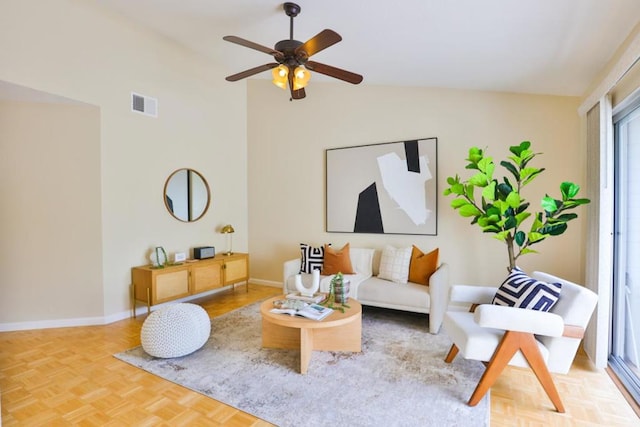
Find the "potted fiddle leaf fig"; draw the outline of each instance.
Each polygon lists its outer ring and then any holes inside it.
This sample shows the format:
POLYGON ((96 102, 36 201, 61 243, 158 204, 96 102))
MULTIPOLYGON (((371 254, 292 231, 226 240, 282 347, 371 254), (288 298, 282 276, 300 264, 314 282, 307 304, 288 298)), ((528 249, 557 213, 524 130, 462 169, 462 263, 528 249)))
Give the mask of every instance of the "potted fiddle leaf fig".
POLYGON ((499 163, 509 174, 501 178, 494 177, 495 167, 492 157, 486 155, 483 149, 470 147, 467 168, 475 172, 470 178, 463 180, 458 176, 446 178, 448 186, 444 191, 445 196, 454 195, 451 205, 461 216, 471 218, 471 224, 477 224, 483 232, 494 234, 497 239, 506 243, 509 260, 508 272, 516 267, 516 262, 521 255, 538 252, 531 248, 548 237, 562 235, 567 229, 568 222, 579 217, 576 213, 567 212, 582 205, 590 203, 590 199, 576 198, 580 188, 577 184, 570 182, 562 182, 559 187, 560 195, 556 199, 546 194, 542 199, 540 205, 542 211, 530 212, 530 203, 523 197, 522 190, 546 169, 531 166, 530 162, 541 153, 533 153, 530 141, 523 141, 518 145, 509 147, 511 155, 499 163))

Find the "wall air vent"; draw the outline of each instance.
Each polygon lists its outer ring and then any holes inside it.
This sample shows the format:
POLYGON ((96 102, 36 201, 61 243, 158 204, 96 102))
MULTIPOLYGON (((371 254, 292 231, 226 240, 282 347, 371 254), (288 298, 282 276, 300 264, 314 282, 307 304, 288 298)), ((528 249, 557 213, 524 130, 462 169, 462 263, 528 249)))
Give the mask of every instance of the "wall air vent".
POLYGON ((146 96, 132 92, 131 95, 131 106, 132 112, 140 113, 149 116, 154 117, 158 117, 158 103, 157 99, 146 96))

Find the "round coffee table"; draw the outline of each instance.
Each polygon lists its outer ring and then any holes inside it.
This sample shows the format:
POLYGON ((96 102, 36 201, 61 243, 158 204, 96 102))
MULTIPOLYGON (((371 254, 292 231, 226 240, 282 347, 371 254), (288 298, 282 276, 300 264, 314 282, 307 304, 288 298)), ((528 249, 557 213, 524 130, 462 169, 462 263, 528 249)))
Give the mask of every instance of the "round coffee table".
POLYGON ((301 357, 300 370, 302 374, 306 374, 309 364, 312 350, 330 351, 361 352, 361 320, 362 308, 359 302, 350 298, 347 303, 351 308, 346 308, 344 313, 337 309, 327 317, 320 321, 313 320, 298 316, 292 316, 285 314, 271 313, 274 301, 286 297, 281 296, 268 299, 262 303, 260 309, 262 317, 262 346, 266 348, 299 349, 301 357))

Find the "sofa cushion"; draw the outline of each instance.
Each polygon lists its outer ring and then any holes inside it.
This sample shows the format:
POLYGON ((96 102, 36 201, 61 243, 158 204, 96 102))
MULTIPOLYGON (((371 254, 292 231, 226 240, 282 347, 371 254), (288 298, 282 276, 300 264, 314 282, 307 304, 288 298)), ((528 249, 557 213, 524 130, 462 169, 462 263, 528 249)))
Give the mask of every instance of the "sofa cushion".
POLYGON ((426 312, 430 305, 430 295, 426 290, 424 286, 409 282, 405 284, 400 284, 378 278, 379 277, 372 277, 361 283, 358 289, 357 299, 363 304, 398 309, 405 309, 409 306, 422 308, 422 310, 412 310, 426 312))
POLYGON ((412 249, 411 247, 401 248, 396 248, 387 244, 384 249, 381 257, 378 277, 381 279, 385 279, 402 284, 406 284, 408 280, 412 249))
POLYGON ((300 243, 301 257, 301 264, 300 273, 312 273, 313 269, 322 270, 323 263, 324 257, 324 247, 314 247, 308 244, 300 243))
POLYGON ((492 304, 544 311, 549 311, 554 304, 559 300, 562 283, 549 283, 534 279, 530 277, 520 269, 514 268, 496 292, 492 304))
POLYGON ((437 269, 439 262, 439 249, 437 248, 426 254, 422 252, 419 248, 414 245, 413 244, 408 279, 411 282, 428 286, 430 277, 437 269))
POLYGON ((322 271, 322 275, 329 275, 336 274, 340 272, 343 274, 354 274, 350 258, 349 243, 347 243, 343 248, 336 250, 328 245, 324 245, 324 259, 322 271))

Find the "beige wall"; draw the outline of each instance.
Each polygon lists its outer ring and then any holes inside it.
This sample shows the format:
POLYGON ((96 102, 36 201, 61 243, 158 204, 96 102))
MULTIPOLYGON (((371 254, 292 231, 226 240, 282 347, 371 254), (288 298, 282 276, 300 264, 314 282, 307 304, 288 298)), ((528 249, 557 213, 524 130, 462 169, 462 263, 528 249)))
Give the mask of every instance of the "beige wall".
POLYGON ((3 208, 0 212, 2 235, 0 242, 0 323, 43 320, 73 317, 91 317, 102 312, 102 272, 99 113, 96 107, 14 102, 0 102, 0 196, 3 208))
MULTIPOLYGON (((148 250, 162 244, 168 252, 186 251, 193 247, 208 244, 223 248, 226 240, 215 230, 227 222, 235 226, 234 250, 247 250, 246 87, 225 82, 224 77, 229 71, 152 32, 145 30, 114 14, 104 11, 92 1, 70 0, 4 0, 0 16, 0 80, 95 105, 100 112, 99 155, 101 212, 97 220, 100 224, 102 258, 100 264, 86 273, 93 280, 99 275, 102 295, 97 299, 81 298, 69 289, 55 294, 48 304, 64 307, 50 317, 40 314, 37 308, 26 305, 8 307, 2 318, 6 322, 15 322, 25 319, 51 319, 103 316, 106 322, 128 315, 130 304, 130 267, 147 263, 148 250), (198 222, 186 225, 174 219, 165 210, 162 193, 165 180, 173 171, 182 167, 190 167, 200 171, 210 184, 213 200, 209 212, 198 222), (130 112, 130 91, 158 98, 160 116, 156 119, 130 112)), ((0 271, 0 300, 5 300, 5 291, 19 271, 34 268, 34 260, 27 261, 10 255, 8 261, 11 271, 0 271)), ((24 292, 36 295, 45 287, 55 283, 30 283, 24 292)), ((61 232, 42 243, 50 249, 60 246, 61 232)), ((60 167, 66 167, 83 158, 61 160, 60 167)), ((66 266, 53 266, 59 276, 66 276, 66 266)), ((76 232, 75 224, 66 224, 68 234, 76 232)), ((19 246, 17 239, 5 243, 9 247, 19 246)), ((7 224, 2 222, 0 232, 5 236, 7 224)), ((51 181, 52 188, 65 182, 51 181)))
MULTIPOLYGON (((287 94, 265 81, 250 81, 248 114, 250 235, 249 246, 252 257, 252 276, 267 281, 282 281, 282 261, 299 256, 298 243, 303 242, 314 244, 332 243, 339 246, 347 242, 354 246, 370 246, 380 249, 386 244, 401 246, 415 244, 426 251, 439 246, 442 260, 451 264, 451 283, 495 284, 503 279, 508 263, 506 245, 481 232, 449 207, 450 199, 441 195, 448 175, 465 174, 465 159, 470 146, 488 147, 488 152, 499 161, 508 154, 508 147, 524 140, 532 140, 535 150, 543 153, 534 164, 548 169, 523 192, 535 206, 546 191, 557 196, 559 183, 567 179, 584 184, 584 147, 580 139, 580 127, 577 112, 579 98, 540 96, 438 89, 366 86, 352 86, 344 83, 310 82, 305 100, 289 102, 287 94), (330 148, 413 139, 423 137, 438 137, 438 236, 413 236, 325 233, 324 150, 330 148)), ((519 265, 528 271, 538 269, 579 281, 584 277, 582 266, 584 239, 582 223, 587 210, 580 210, 581 218, 571 224, 566 234, 538 244, 541 254, 521 257, 519 265)))

